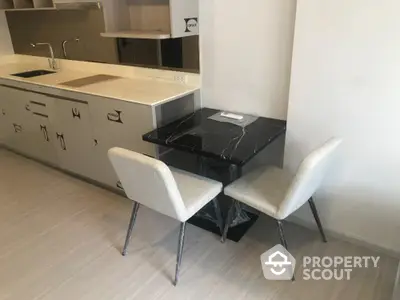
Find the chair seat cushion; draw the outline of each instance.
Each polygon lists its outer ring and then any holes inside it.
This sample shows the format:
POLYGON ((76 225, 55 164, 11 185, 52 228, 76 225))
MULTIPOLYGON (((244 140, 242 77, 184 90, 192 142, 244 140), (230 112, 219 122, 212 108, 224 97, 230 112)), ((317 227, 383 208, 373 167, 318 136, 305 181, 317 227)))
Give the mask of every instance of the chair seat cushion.
POLYGON ((257 169, 245 175, 225 188, 224 193, 228 196, 248 205, 274 218, 278 218, 278 214, 279 206, 284 199, 287 191, 291 183, 292 177, 281 169, 271 166, 270 166, 257 169))
POLYGON ((185 205, 187 212, 186 219, 181 221, 185 221, 191 217, 196 213, 204 206, 217 196, 222 190, 222 183, 214 180, 191 173, 178 169, 170 167, 170 169, 176 182, 183 201, 185 205))

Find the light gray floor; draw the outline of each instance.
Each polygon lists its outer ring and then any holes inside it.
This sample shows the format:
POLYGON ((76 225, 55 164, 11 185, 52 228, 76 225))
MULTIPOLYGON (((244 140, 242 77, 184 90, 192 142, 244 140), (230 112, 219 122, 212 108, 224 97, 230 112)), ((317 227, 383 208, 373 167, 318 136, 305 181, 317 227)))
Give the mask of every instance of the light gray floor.
MULTIPOLYGON (((297 269, 295 282, 274 282, 265 280, 262 275, 259 255, 279 242, 274 223, 266 218, 260 219, 241 242, 221 244, 218 237, 188 224, 180 284, 175 288, 171 283, 174 272, 179 223, 145 208, 140 208, 137 222, 128 256, 124 258, 120 254, 131 209, 131 201, 4 150, 0 151, 0 300, 12 299, 21 300, 44 299, 48 300, 79 299, 93 300, 108 299, 225 299, 334 300, 382 300, 391 299, 398 260, 381 255, 380 268, 354 270, 350 281, 305 281, 301 279, 302 268, 297 269)), ((321 242, 317 233, 289 223, 286 232, 291 252, 300 261, 303 255, 380 255, 372 251, 334 238, 327 245, 321 242)))

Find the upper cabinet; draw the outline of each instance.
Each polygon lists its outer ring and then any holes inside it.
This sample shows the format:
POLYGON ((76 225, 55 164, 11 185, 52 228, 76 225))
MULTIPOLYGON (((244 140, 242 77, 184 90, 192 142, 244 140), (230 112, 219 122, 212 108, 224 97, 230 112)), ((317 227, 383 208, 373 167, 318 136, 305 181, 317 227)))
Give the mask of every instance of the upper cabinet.
POLYGON ((97 8, 101 8, 101 1, 97 0, 53 0, 54 5, 56 9, 84 9, 97 8))
POLYGON ((41 10, 70 9, 79 9, 102 8, 102 1, 96 0, 0 0, 0 10, 5 10, 9 11, 16 10, 41 10))
POLYGON ((124 38, 161 39, 176 38, 194 35, 198 35, 199 31, 198 26, 198 0, 118 0, 110 1, 104 0, 102 2, 105 20, 106 32, 102 33, 103 37, 124 38))
POLYGON ((59 4, 65 4, 82 3, 96 3, 100 1, 98 0, 53 0, 53 1, 56 5, 59 4))
POLYGON ((52 0, 0 0, 0 10, 24 10, 43 9, 54 9, 54 5, 52 0))
POLYGON ((18 10, 59 9, 84 9, 99 8, 103 10, 105 22, 105 32, 100 35, 105 37, 122 38, 153 39, 157 40, 190 36, 199 34, 198 13, 198 0, 91 0, 0 0, 0 10, 18 10))

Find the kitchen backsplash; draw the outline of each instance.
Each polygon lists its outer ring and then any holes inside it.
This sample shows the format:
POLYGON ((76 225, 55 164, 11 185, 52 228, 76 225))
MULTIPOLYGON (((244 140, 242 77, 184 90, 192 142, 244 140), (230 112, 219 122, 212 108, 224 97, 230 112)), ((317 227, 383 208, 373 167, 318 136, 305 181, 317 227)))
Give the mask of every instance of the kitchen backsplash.
MULTIPOLYGON (((40 56, 49 56, 47 47, 31 47, 29 43, 44 42, 50 42, 53 46, 56 57, 62 58, 62 41, 68 39, 73 39, 78 36, 81 41, 77 42, 70 41, 67 45, 68 59, 77 60, 110 63, 118 64, 120 61, 116 39, 101 37, 99 33, 104 32, 105 25, 102 10, 93 9, 89 10, 66 10, 20 11, 10 11, 6 13, 8 24, 15 53, 40 56)), ((157 54, 156 41, 152 40, 131 40, 132 47, 128 48, 129 53, 123 52, 120 53, 122 63, 129 64, 147 66, 153 66, 157 64, 157 54)), ((194 36, 182 39, 181 64, 183 69, 198 72, 199 68, 199 59, 198 36, 194 36)))
POLYGON ((48 56, 48 49, 44 47, 31 48, 30 43, 43 42, 50 42, 54 48, 56 57, 62 57, 62 49, 61 45, 63 40, 79 37, 79 43, 71 42, 67 44, 68 54, 71 59, 99 62, 114 63, 118 63, 118 55, 115 40, 113 39, 101 37, 100 34, 104 29, 104 20, 101 10, 92 9, 92 10, 28 11, 14 11, 6 13, 12 41, 15 53, 42 56, 48 56))

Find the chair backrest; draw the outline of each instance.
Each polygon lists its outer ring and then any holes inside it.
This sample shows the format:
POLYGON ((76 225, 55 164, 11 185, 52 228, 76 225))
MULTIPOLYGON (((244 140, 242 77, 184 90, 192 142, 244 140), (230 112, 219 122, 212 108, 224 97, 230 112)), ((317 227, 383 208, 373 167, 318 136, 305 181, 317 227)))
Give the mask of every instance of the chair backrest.
POLYGON ((121 182, 126 194, 130 199, 139 203, 162 214, 169 216, 178 220, 183 220, 186 210, 175 180, 168 166, 159 160, 128 150, 120 148, 113 148, 108 151, 109 158, 121 182))
POLYGON ((288 216, 299 208, 312 197, 321 183, 332 160, 333 155, 338 146, 341 144, 342 140, 337 138, 331 138, 320 147, 313 151, 302 161, 282 203, 280 205, 278 212, 278 216, 283 219, 288 216))

